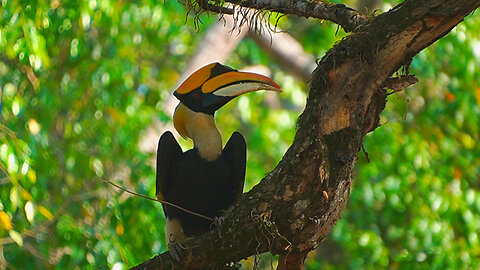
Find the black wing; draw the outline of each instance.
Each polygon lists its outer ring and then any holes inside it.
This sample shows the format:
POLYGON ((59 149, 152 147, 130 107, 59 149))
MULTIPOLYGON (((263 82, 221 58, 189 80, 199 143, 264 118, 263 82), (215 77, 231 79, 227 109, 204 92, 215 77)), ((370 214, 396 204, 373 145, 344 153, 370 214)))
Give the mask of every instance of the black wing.
POLYGON ((225 146, 222 152, 222 156, 232 170, 234 178, 233 183, 235 190, 236 196, 237 200, 243 192, 244 183, 245 179, 246 163, 246 142, 243 136, 238 132, 234 132, 225 146))
POLYGON ((157 154, 156 179, 156 195, 158 199, 163 200, 165 199, 165 194, 168 193, 169 188, 171 185, 170 172, 174 163, 181 159, 183 152, 181 148, 171 132, 166 130, 161 136, 158 143, 157 154))

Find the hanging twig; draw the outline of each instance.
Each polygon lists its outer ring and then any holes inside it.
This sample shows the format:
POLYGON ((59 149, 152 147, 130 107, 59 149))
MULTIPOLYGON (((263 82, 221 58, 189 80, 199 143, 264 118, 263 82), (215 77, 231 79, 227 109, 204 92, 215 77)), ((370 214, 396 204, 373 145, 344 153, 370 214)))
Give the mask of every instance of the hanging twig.
POLYGON ((134 192, 126 189, 108 180, 105 180, 102 182, 110 184, 117 188, 130 194, 144 198, 150 200, 158 202, 169 205, 185 212, 194 215, 205 219, 213 222, 215 220, 211 218, 206 216, 189 210, 181 207, 170 202, 153 198, 134 192))

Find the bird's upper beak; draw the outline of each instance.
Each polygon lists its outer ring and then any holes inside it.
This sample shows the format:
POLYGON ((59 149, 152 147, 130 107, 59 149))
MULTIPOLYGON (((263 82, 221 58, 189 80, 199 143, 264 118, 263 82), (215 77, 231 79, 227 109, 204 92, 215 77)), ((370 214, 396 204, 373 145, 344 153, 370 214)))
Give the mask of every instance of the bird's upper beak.
POLYGON ((235 97, 245 93, 261 90, 268 90, 281 92, 280 86, 268 77, 255 73, 235 71, 231 71, 214 77, 209 79, 202 85, 202 93, 212 93, 213 95, 227 97, 235 97))
POLYGON ((174 94, 179 100, 192 110, 200 112, 212 113, 224 105, 229 101, 235 97, 245 93, 261 90, 267 90, 281 92, 280 86, 268 77, 254 73, 238 71, 218 63, 214 63, 203 67, 192 74, 177 88, 174 94))

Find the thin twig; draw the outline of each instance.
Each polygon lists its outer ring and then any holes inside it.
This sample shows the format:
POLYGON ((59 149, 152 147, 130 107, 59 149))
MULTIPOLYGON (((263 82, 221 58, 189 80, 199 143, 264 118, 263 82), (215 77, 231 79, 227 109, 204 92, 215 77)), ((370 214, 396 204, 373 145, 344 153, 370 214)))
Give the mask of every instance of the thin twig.
MULTIPOLYGON (((293 1, 281 0, 276 1, 264 0, 225 0, 224 2, 229 3, 246 8, 252 8, 258 10, 277 12, 284 14, 291 14, 301 16, 306 18, 311 17, 323 20, 327 20, 338 24, 347 32, 352 32, 359 26, 368 21, 368 18, 357 11, 343 4, 332 3, 329 1, 324 1, 318 0, 314 1, 304 0, 293 1)), ((206 8, 201 6, 199 7, 209 11, 218 12, 210 7, 206 8)), ((198 4, 206 5, 204 0, 202 1, 198 1, 198 4)), ((219 8, 225 8, 217 4, 210 4, 219 8)))
POLYGON ((158 202, 169 205, 185 212, 194 215, 205 219, 213 222, 215 220, 211 218, 206 216, 189 210, 181 207, 170 202, 153 198, 134 192, 126 189, 120 186, 119 185, 108 180, 103 180, 104 183, 107 183, 112 185, 117 188, 130 194, 144 198, 150 200, 158 202))
POLYGON ((370 160, 368 152, 366 151, 364 146, 362 143, 362 147, 361 147, 366 159, 369 164, 370 162, 370 160))
POLYGON ((385 80, 382 86, 383 89, 390 89, 393 91, 387 94, 389 95, 401 91, 409 86, 414 84, 418 82, 418 79, 413 75, 399 75, 401 76, 394 77, 390 77, 385 80))

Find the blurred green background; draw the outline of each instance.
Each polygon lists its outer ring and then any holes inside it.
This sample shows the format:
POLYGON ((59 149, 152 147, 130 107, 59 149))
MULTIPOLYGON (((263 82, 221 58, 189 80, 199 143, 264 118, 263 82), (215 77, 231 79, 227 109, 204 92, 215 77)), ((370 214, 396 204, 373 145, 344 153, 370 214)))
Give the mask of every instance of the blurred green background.
MULTIPOLYGON (((184 7, 176 1, 124 1, 102 0, 76 1, 3 1, 0 7, 0 89, 1 93, 0 162, 0 269, 125 269, 166 250, 163 231, 164 219, 160 204, 125 194, 101 181, 110 180, 143 194, 154 196, 154 152, 143 149, 142 144, 152 125, 168 125, 172 118, 162 109, 193 54, 200 39, 216 19, 214 15, 202 15, 198 31, 194 27, 194 14, 187 15, 184 7)), ((371 162, 360 152, 350 199, 342 218, 322 246, 310 254, 307 260, 307 269, 478 269, 480 265, 480 149, 479 143, 480 91, 480 16, 474 13, 445 37, 415 57, 410 69, 421 81, 405 91, 389 96, 387 106, 381 117, 381 126, 367 137, 364 144, 371 162)), ((248 140, 247 191, 276 165, 294 138, 296 120, 305 103, 307 84, 294 78, 251 39, 243 40, 225 64, 238 68, 254 65, 265 65, 271 70, 273 79, 285 90, 280 96, 281 107, 272 108, 265 103, 265 93, 252 93, 230 103, 216 115, 225 141, 235 129, 241 131, 248 140)), ((278 25, 297 39, 308 53, 319 59, 336 42, 346 35, 335 24, 284 16, 278 25)), ((243 262, 246 268, 270 269, 277 259, 267 254, 243 262)), ((385 11, 396 3, 381 2, 378 6, 385 11)))

